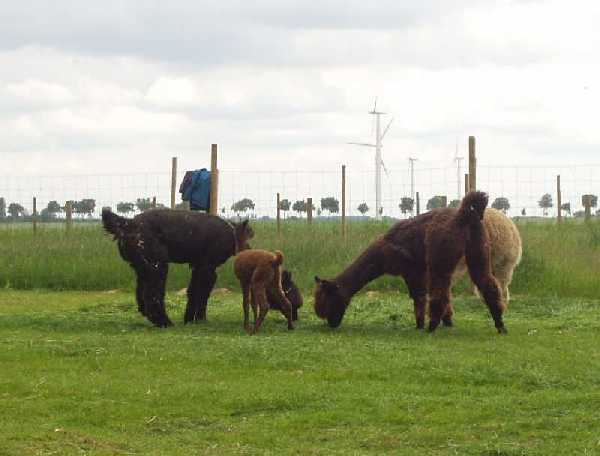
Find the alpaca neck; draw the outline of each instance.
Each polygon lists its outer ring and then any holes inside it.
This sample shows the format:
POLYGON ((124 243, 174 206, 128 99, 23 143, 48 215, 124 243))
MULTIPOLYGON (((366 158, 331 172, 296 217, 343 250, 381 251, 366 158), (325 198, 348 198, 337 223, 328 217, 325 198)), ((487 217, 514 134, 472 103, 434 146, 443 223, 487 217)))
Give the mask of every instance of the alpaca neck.
POLYGON ((342 292, 349 297, 351 297, 363 288, 366 284, 379 277, 384 273, 382 261, 382 256, 379 243, 377 241, 372 244, 352 263, 334 279, 335 283, 339 286, 342 292))

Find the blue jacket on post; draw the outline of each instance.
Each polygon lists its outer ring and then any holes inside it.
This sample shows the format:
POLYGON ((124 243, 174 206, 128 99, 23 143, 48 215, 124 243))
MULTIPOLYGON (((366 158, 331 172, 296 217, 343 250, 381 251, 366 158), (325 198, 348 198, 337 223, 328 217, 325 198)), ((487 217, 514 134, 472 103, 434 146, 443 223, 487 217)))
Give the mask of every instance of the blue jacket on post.
POLYGON ((199 170, 187 171, 179 190, 182 195, 182 200, 186 201, 190 201, 190 210, 198 210, 209 211, 210 207, 210 172, 205 167, 199 170))

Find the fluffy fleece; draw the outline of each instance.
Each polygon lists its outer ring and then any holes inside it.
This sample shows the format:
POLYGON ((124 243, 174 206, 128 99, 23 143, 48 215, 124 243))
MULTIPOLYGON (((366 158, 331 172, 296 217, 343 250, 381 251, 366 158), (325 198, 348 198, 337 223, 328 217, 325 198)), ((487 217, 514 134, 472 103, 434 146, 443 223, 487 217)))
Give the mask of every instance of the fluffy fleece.
POLYGON ((280 251, 271 252, 264 250, 255 249, 239 252, 234 261, 234 272, 240 283, 243 295, 244 328, 252 335, 258 332, 269 310, 269 301, 266 296, 268 292, 273 300, 277 301, 287 320, 289 330, 293 329, 292 316, 292 306, 283 291, 281 282, 283 255, 280 251), (249 308, 251 302, 254 316, 254 326, 250 328, 249 319, 249 308))
POLYGON ((339 326, 352 297, 369 282, 384 274, 402 276, 407 284, 414 306, 417 328, 423 328, 428 296, 429 300, 429 331, 434 331, 443 319, 446 325, 452 325, 452 308, 450 304, 450 288, 454 271, 460 259, 464 256, 472 279, 481 292, 499 333, 506 332, 502 316, 504 309, 500 287, 491 272, 490 245, 482 220, 488 201, 487 194, 480 192, 471 192, 466 195, 458 209, 449 208, 437 209, 408 220, 399 221, 383 235, 379 237, 349 266, 332 280, 324 280, 316 276, 315 311, 320 318, 326 319, 330 327, 339 326))

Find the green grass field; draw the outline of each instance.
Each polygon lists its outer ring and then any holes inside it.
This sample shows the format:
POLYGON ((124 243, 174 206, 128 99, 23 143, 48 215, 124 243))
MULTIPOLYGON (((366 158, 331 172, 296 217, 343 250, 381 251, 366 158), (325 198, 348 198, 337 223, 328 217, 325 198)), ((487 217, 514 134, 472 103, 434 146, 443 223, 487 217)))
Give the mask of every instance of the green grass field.
POLYGON ((560 226, 540 222, 519 224, 525 251, 511 289, 514 298, 505 319, 509 335, 497 335, 484 305, 478 299, 460 294, 455 298, 456 327, 431 334, 413 330, 412 306, 399 279, 382 277, 356 296, 340 329, 332 331, 313 315, 311 295, 313 275, 334 276, 387 225, 375 223, 351 223, 347 244, 339 237, 339 226, 332 223, 285 223, 283 240, 277 240, 273 223, 256 222, 254 247, 282 249, 306 300, 297 329, 289 333, 280 314, 270 313, 261 335, 250 337, 242 329, 241 299, 229 262, 220 269, 218 286, 235 291, 211 296, 206 324, 182 325, 185 296, 174 291, 185 287, 190 273, 186 266, 172 267, 169 282, 168 311, 176 325, 166 330, 155 329, 135 311, 132 273, 98 225, 76 227, 67 235, 62 229, 42 226, 35 238, 28 229, 0 226, 0 455, 253 454, 366 454, 506 456, 529 455, 600 455, 600 223, 566 223, 560 226))
MULTIPOLYGON (((13 228, 9 225, 0 226, 0 288, 71 290, 102 290, 115 289, 132 290, 134 286, 134 275, 128 265, 119 257, 116 245, 101 229, 99 225, 89 224, 74 228, 68 235, 54 224, 47 227, 41 226, 37 236, 33 236, 31 229, 13 228)), ((559 225, 550 221, 518 224, 524 243, 523 260, 516 273, 512 289, 518 293, 540 296, 583 297, 595 298, 600 296, 600 222, 580 223, 573 221, 559 225)), ((271 249, 279 248, 285 253, 285 266, 292 270, 300 288, 311 289, 315 273, 324 277, 333 276, 349 263, 378 235, 386 231, 389 225, 375 222, 350 223, 348 243, 344 243, 339 234, 339 224, 332 222, 316 223, 311 227, 301 221, 285 223, 281 240, 277 239, 275 223, 269 222, 253 222, 256 237, 252 242, 253 247, 271 249)), ((173 265, 170 271, 168 286, 170 290, 178 290, 186 286, 191 274, 186 265, 173 265)), ((229 261, 219 271, 218 287, 239 288, 229 261)), ((397 290, 398 282, 389 278, 383 278, 369 285, 370 290, 397 290)))
POLYGON ((4 455, 323 454, 474 455, 600 455, 600 326, 597 301, 572 298, 538 298, 516 295, 506 318, 509 335, 497 335, 484 307, 477 299, 460 297, 456 301, 456 327, 431 334, 414 330, 411 306, 406 296, 387 292, 363 293, 354 301, 340 330, 330 330, 314 317, 309 304, 302 309, 298 329, 289 333, 281 316, 271 312, 261 334, 251 337, 242 332, 240 294, 216 294, 209 305, 209 322, 183 326, 184 297, 172 292, 168 297, 168 309, 177 326, 166 330, 155 329, 136 313, 132 293, 7 291, 0 291, 0 417, 0 454, 4 455))

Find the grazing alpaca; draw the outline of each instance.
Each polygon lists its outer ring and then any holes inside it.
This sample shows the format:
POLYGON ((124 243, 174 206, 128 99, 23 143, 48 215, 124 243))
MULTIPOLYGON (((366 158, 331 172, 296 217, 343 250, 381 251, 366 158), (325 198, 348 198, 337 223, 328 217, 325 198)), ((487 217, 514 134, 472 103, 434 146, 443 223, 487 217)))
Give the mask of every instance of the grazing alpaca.
POLYGON ((282 290, 281 279, 281 266, 283 262, 283 254, 279 251, 272 252, 257 249, 243 251, 237 255, 234 262, 234 272, 241 284, 243 295, 244 327, 249 333, 257 333, 269 310, 269 301, 266 297, 268 293, 279 305, 287 320, 289 330, 293 329, 292 316, 292 306, 282 290), (254 318, 254 329, 249 328, 249 307, 251 301, 254 318))
POLYGON ((369 282, 384 274, 401 275, 407 284, 414 306, 417 329, 423 328, 428 296, 430 301, 429 310, 429 331, 434 331, 443 319, 445 324, 451 325, 452 310, 450 305, 450 290, 452 275, 461 257, 465 256, 468 269, 472 279, 481 292, 493 318, 498 332, 506 332, 502 318, 504 308, 501 297, 501 290, 491 272, 489 241, 481 220, 488 201, 487 194, 480 192, 472 192, 466 195, 458 209, 449 208, 437 209, 408 220, 402 220, 390 228, 387 233, 379 237, 348 267, 332 280, 325 280, 315 277, 317 284, 315 292, 315 312, 319 317, 327 320, 330 327, 339 327, 352 296, 369 282))
MULTIPOLYGON (((515 267, 519 264, 522 254, 522 241, 518 230, 514 222, 501 211, 491 208, 487 208, 484 213, 483 224, 489 239, 490 246, 492 273, 499 283, 502 293, 504 303, 508 306, 510 298, 509 288, 515 267)), ((464 257, 459 263, 456 269, 453 281, 456 282, 466 273, 467 269, 464 257)))
MULTIPOLYGON (((300 291, 292 279, 292 274, 290 271, 283 269, 281 275, 281 283, 284 294, 291 304, 292 308, 292 321, 298 321, 298 310, 303 304, 303 298, 300 291)), ((280 301, 275 291, 271 289, 267 289, 267 299, 269 303, 269 308, 272 309, 280 310, 285 317, 285 313, 280 304, 280 301)))
POLYGON ((120 254, 134 270, 137 276, 136 298, 139 311, 158 327, 164 327, 172 325, 166 313, 164 299, 169 262, 178 263, 188 263, 192 269, 192 276, 187 291, 188 301, 184 319, 185 323, 206 319, 206 310, 208 299, 216 281, 216 268, 239 251, 248 248, 248 240, 253 237, 253 232, 247 221, 235 224, 215 216, 187 211, 163 209, 154 209, 138 215, 132 219, 126 219, 106 210, 102 211, 103 228, 117 240, 120 254))

